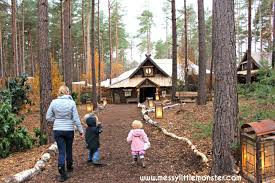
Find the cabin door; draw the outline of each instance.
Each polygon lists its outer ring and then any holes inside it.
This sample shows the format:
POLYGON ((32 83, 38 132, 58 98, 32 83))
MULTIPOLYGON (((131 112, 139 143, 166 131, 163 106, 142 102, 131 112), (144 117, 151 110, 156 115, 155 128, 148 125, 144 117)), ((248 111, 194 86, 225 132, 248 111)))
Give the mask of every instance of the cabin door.
POLYGON ((154 98, 155 100, 156 87, 142 87, 144 88, 140 88, 140 101, 138 101, 142 103, 147 100, 145 99, 148 97, 154 98))

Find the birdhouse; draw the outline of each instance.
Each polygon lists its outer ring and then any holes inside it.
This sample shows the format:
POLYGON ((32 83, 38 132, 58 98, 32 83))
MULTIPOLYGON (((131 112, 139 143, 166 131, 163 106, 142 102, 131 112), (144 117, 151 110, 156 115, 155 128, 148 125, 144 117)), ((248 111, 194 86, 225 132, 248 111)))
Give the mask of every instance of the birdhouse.
POLYGON ((93 111, 93 103, 92 105, 91 101, 87 101, 86 104, 86 110, 89 114, 90 113, 93 111))
POLYGON ((149 108, 150 108, 154 107, 154 103, 153 98, 148 97, 147 99, 149 108))
POLYGON ((243 177, 251 182, 256 183, 275 182, 275 121, 271 120, 261 120, 263 121, 249 123, 242 125, 241 130, 240 139, 241 137, 241 172, 243 177))
POLYGON ((162 119, 163 117, 163 104, 159 102, 155 104, 155 118, 158 119, 162 119))

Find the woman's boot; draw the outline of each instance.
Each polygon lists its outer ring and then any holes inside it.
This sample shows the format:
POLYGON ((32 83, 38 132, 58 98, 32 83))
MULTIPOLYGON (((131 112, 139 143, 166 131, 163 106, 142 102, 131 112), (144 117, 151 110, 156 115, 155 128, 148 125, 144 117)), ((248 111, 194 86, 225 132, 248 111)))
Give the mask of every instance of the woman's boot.
POLYGON ((71 162, 67 162, 67 172, 72 172, 73 170, 73 163, 71 162))
POLYGON ((63 182, 67 180, 68 178, 68 177, 65 170, 65 166, 60 166, 59 165, 58 170, 60 174, 60 176, 58 180, 59 182, 63 182))

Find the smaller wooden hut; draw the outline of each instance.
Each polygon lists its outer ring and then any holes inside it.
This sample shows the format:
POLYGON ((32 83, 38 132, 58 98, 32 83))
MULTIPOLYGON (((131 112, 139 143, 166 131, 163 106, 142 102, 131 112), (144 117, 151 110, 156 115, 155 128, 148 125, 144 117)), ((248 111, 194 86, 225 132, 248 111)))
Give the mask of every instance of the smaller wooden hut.
MULTIPOLYGON (((251 74, 252 80, 256 80, 256 76, 259 69, 265 67, 271 67, 272 57, 272 53, 264 52, 257 52, 259 53, 254 52, 256 53, 251 53, 252 60, 251 64, 251 74)), ((247 52, 246 52, 237 67, 237 71, 238 81, 245 84, 247 72, 247 67, 248 63, 247 58, 247 52)))

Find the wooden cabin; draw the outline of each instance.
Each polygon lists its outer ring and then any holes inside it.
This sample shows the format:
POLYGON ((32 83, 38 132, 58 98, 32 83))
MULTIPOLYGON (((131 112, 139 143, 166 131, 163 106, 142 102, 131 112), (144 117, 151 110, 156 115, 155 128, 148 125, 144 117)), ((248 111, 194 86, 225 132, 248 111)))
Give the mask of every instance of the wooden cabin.
MULTIPOLYGON (((259 52, 257 53, 251 53, 252 60, 251 64, 251 73, 252 81, 255 80, 256 80, 257 73, 260 68, 267 67, 271 67, 272 59, 272 53, 263 52, 259 52)), ((243 83, 245 83, 246 79, 247 71, 247 51, 241 60, 242 61, 238 64, 237 69, 238 82, 243 83)))
POLYGON ((150 56, 147 55, 145 60, 136 68, 127 72, 116 78, 112 81, 112 85, 109 87, 112 91, 113 102, 116 103, 144 102, 148 96, 154 98, 157 91, 159 95, 165 96, 170 95, 172 83, 171 77, 156 63, 152 60, 150 56))

